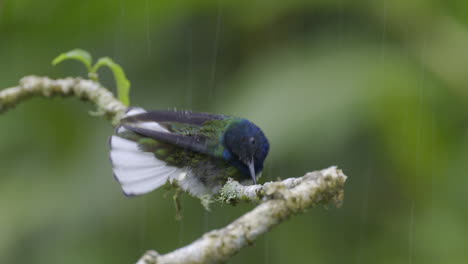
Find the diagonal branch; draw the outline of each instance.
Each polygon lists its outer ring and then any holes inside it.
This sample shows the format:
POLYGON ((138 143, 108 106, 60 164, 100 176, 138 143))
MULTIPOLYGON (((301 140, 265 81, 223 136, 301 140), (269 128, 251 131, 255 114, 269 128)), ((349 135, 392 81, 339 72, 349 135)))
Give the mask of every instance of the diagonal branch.
POLYGON ((343 188, 347 177, 337 167, 331 167, 320 171, 311 172, 300 178, 292 178, 277 182, 272 182, 252 188, 248 186, 236 187, 235 196, 239 199, 246 195, 255 194, 254 198, 261 197, 262 203, 224 228, 208 232, 199 239, 188 245, 166 254, 160 255, 155 251, 148 251, 136 264, 198 263, 222 263, 226 261, 246 246, 251 245, 257 237, 294 215, 302 212, 311 207, 319 205, 326 205, 331 202, 339 206, 343 200, 344 194, 343 188), (260 189, 262 191, 250 191, 260 189))
POLYGON ((50 97, 53 96, 73 96, 91 102, 97 106, 99 112, 104 114, 115 125, 126 110, 128 108, 114 97, 110 91, 96 82, 79 78, 69 78, 53 80, 47 77, 27 76, 20 80, 20 84, 18 86, 5 89, 0 91, 0 114, 5 111, 15 106, 22 101, 34 96, 50 97))

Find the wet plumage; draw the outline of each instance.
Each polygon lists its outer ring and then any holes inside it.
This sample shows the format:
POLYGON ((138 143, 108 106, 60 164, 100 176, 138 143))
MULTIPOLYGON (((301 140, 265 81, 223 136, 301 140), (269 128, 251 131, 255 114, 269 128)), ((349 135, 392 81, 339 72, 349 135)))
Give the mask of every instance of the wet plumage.
POLYGON ((110 154, 115 178, 121 183, 125 195, 140 195, 151 191, 163 185, 168 181, 176 181, 181 188, 196 196, 217 193, 229 177, 244 183, 255 183, 263 169, 263 164, 269 150, 269 144, 261 129, 246 119, 228 116, 184 111, 151 111, 147 112, 140 108, 133 108, 126 114, 116 132, 110 139, 110 154))

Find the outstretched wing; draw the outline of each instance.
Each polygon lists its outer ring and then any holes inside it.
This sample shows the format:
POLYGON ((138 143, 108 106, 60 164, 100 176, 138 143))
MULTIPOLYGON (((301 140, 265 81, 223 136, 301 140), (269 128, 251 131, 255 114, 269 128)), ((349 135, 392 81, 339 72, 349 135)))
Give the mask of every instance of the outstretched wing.
POLYGON ((224 121, 227 116, 204 113, 196 113, 188 111, 151 111, 123 118, 121 122, 123 127, 140 135, 146 137, 182 148, 196 152, 211 155, 215 155, 216 149, 219 144, 219 140, 227 123, 224 121))
POLYGON ((190 136, 164 132, 156 130, 148 129, 130 125, 123 125, 123 127, 140 135, 177 146, 178 147, 197 152, 211 155, 207 137, 196 135, 190 136))

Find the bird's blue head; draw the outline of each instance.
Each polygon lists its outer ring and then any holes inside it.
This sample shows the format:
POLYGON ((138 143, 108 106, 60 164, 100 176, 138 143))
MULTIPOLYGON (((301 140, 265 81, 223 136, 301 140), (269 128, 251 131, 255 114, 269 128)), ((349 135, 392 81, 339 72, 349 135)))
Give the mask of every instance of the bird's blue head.
POLYGON ((259 127, 244 119, 233 122, 227 129, 224 134, 223 143, 225 147, 225 150, 223 154, 224 159, 240 170, 241 173, 247 177, 251 177, 255 185, 257 176, 263 169, 264 161, 268 154, 269 150, 269 142, 259 127))

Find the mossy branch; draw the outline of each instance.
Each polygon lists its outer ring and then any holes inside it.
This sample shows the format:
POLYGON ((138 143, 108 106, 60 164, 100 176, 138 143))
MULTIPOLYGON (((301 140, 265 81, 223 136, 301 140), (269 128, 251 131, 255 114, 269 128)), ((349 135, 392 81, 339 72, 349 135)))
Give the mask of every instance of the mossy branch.
POLYGON ((292 178, 277 182, 272 182, 255 186, 240 186, 232 181, 227 184, 235 187, 229 188, 236 199, 243 199, 246 194, 250 198, 263 200, 256 208, 242 216, 224 228, 208 232, 192 243, 167 254, 160 255, 155 251, 147 251, 136 264, 200 263, 224 263, 244 247, 252 244, 257 237, 294 215, 303 212, 307 209, 315 206, 333 204, 340 206, 344 196, 344 184, 347 178, 342 171, 334 167, 319 171, 311 172, 300 178, 292 178))
MULTIPOLYGON (((139 260, 137 264, 176 263, 221 263, 226 261, 244 247, 253 243, 257 237, 294 215, 300 213, 313 206, 331 204, 341 205, 344 194, 344 184, 347 177, 337 167, 331 167, 320 171, 311 172, 299 178, 291 178, 281 181, 266 183, 262 185, 244 186, 232 180, 225 185, 218 196, 218 200, 232 204, 243 200, 260 202, 259 205, 224 228, 208 232, 199 239, 188 245, 166 254, 160 255, 155 251, 149 251, 139 260)), ((47 77, 28 76, 23 78, 18 86, 5 89, 0 91, 0 114, 29 98, 35 96, 49 97, 54 96, 72 96, 91 102, 97 106, 99 112, 112 121, 113 125, 117 124, 127 108, 122 102, 116 99, 110 91, 97 82, 80 78, 69 78, 53 80, 47 77)))
MULTIPOLYGON (((314 173, 309 173, 304 176, 297 178, 289 178, 282 181, 272 182, 268 182, 262 185, 258 184, 254 185, 245 186, 234 180, 230 179, 228 181, 222 188, 218 195, 217 200, 226 203, 234 205, 239 202, 244 201, 258 201, 270 198, 272 194, 276 194, 278 190, 285 189, 291 189, 295 187, 304 181, 308 180, 312 177, 318 176, 314 173)), ((336 167, 333 166, 328 169, 331 170, 336 170, 336 167)), ((327 174, 326 172, 323 173, 327 174)))
POLYGON ((67 78, 54 80, 47 77, 27 76, 21 79, 18 86, 0 90, 0 114, 9 109, 15 106, 19 103, 33 96, 50 97, 55 96, 76 97, 86 101, 90 101, 98 108, 98 112, 102 114, 116 125, 127 108, 122 102, 115 98, 110 91, 97 82, 80 78, 67 78))

